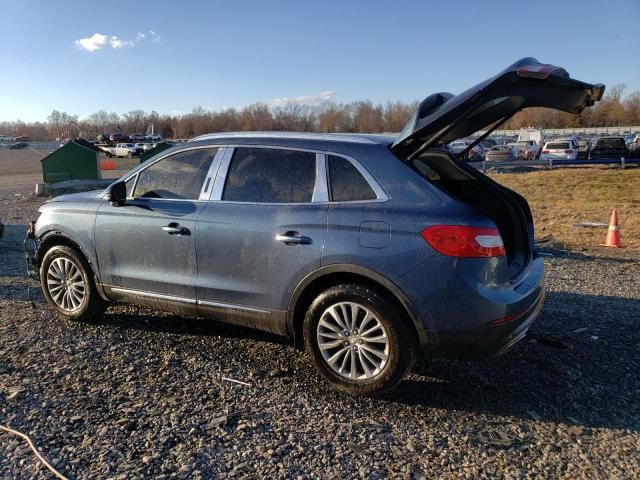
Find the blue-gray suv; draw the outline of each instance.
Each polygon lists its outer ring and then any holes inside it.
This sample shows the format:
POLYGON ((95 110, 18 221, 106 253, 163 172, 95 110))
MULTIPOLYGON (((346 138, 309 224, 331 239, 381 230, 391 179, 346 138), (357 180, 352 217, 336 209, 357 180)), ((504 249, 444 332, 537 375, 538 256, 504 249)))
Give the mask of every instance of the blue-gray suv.
POLYGON ((468 358, 504 353, 523 337, 542 307, 544 267, 535 250, 532 214, 524 197, 496 183, 462 161, 467 150, 455 156, 442 146, 486 128, 467 151, 523 107, 542 106, 577 113, 601 98, 605 87, 572 80, 564 69, 525 58, 462 94, 438 93, 425 98, 398 136, 296 133, 227 133, 206 135, 164 151, 136 167, 104 191, 60 196, 43 205, 26 241, 29 273, 39 276, 47 302, 65 319, 94 319, 112 301, 134 303, 256 328, 292 337, 297 346, 306 348, 319 371, 334 387, 355 394, 369 395, 388 391, 400 382, 419 352, 454 358, 468 358))

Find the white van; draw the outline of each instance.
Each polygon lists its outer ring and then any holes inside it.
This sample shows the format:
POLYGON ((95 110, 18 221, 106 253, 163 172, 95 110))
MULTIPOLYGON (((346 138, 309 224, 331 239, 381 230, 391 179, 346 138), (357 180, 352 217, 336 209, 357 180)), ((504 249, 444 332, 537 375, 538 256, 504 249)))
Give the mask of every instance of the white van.
POLYGON ((543 133, 541 129, 523 129, 519 131, 518 142, 530 141, 535 141, 538 146, 540 146, 544 143, 543 140, 543 133))

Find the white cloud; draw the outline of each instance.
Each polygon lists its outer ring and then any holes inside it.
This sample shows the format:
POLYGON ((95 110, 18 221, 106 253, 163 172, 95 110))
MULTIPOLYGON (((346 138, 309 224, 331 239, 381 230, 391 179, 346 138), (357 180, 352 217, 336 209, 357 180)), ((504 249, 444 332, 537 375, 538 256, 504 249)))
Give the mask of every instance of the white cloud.
POLYGON ((158 43, 161 41, 161 37, 153 30, 149 30, 148 32, 153 43, 158 43))
POLYGON ((290 104, 310 104, 319 103, 332 100, 335 96, 335 92, 331 90, 326 90, 317 95, 307 95, 290 98, 288 97, 284 97, 271 99, 268 103, 273 106, 284 106, 290 104))
POLYGON ((81 49, 91 52, 102 49, 104 47, 108 44, 108 36, 99 33, 95 33, 90 37, 80 39, 75 41, 76 46, 81 49))
POLYGON ((149 37, 153 43, 159 43, 161 38, 155 31, 149 30, 148 34, 137 32, 135 40, 124 40, 115 35, 105 35, 100 33, 96 33, 89 37, 80 39, 75 41, 76 48, 92 52, 108 47, 115 49, 120 49, 126 47, 132 47, 136 45, 136 43, 144 41, 149 37))
POLYGON ((128 46, 133 46, 136 44, 132 41, 125 41, 120 39, 116 36, 112 36, 110 40, 110 44, 112 48, 117 49, 122 48, 128 46))

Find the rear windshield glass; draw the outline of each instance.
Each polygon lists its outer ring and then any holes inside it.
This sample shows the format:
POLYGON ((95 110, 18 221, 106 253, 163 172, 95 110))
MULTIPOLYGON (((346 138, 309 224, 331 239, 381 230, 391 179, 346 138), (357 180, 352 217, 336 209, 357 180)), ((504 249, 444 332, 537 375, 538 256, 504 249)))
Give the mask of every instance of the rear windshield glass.
POLYGON ((604 139, 599 139, 597 142, 597 146, 602 147, 620 147, 624 145, 624 140, 621 138, 606 138, 604 139))
POLYGON ((547 149, 554 149, 563 150, 568 149, 570 148, 569 143, 564 142, 562 143, 551 143, 547 144, 547 149))
POLYGON ((491 148, 491 151, 507 151, 511 150, 512 147, 511 147, 504 145, 498 145, 500 146, 495 146, 491 148))

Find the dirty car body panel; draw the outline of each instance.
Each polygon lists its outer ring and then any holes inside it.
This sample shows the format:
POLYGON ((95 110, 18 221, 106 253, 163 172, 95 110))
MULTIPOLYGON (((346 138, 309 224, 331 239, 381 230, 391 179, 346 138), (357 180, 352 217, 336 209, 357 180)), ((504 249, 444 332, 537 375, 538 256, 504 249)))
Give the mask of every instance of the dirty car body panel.
POLYGON ((114 205, 107 192, 63 197, 45 205, 29 237, 40 245, 54 231, 68 236, 88 258, 100 287, 107 298, 152 305, 297 337, 311 296, 319 288, 347 282, 365 283, 395 303, 425 353, 457 358, 484 356, 505 352, 521 339, 540 311, 544 297, 544 266, 533 245, 533 220, 526 199, 465 164, 442 147, 454 139, 464 137, 528 106, 544 106, 577 112, 601 98, 605 87, 572 80, 565 70, 525 58, 494 77, 459 95, 437 94, 424 100, 399 136, 257 132, 205 135, 160 153, 122 177, 128 191, 126 202, 114 205), (179 184, 192 177, 188 187, 166 187, 175 198, 140 198, 137 187, 146 170, 165 161, 180 169, 183 162, 192 162, 173 179, 179 184), (216 150, 204 164, 197 150, 216 150))

